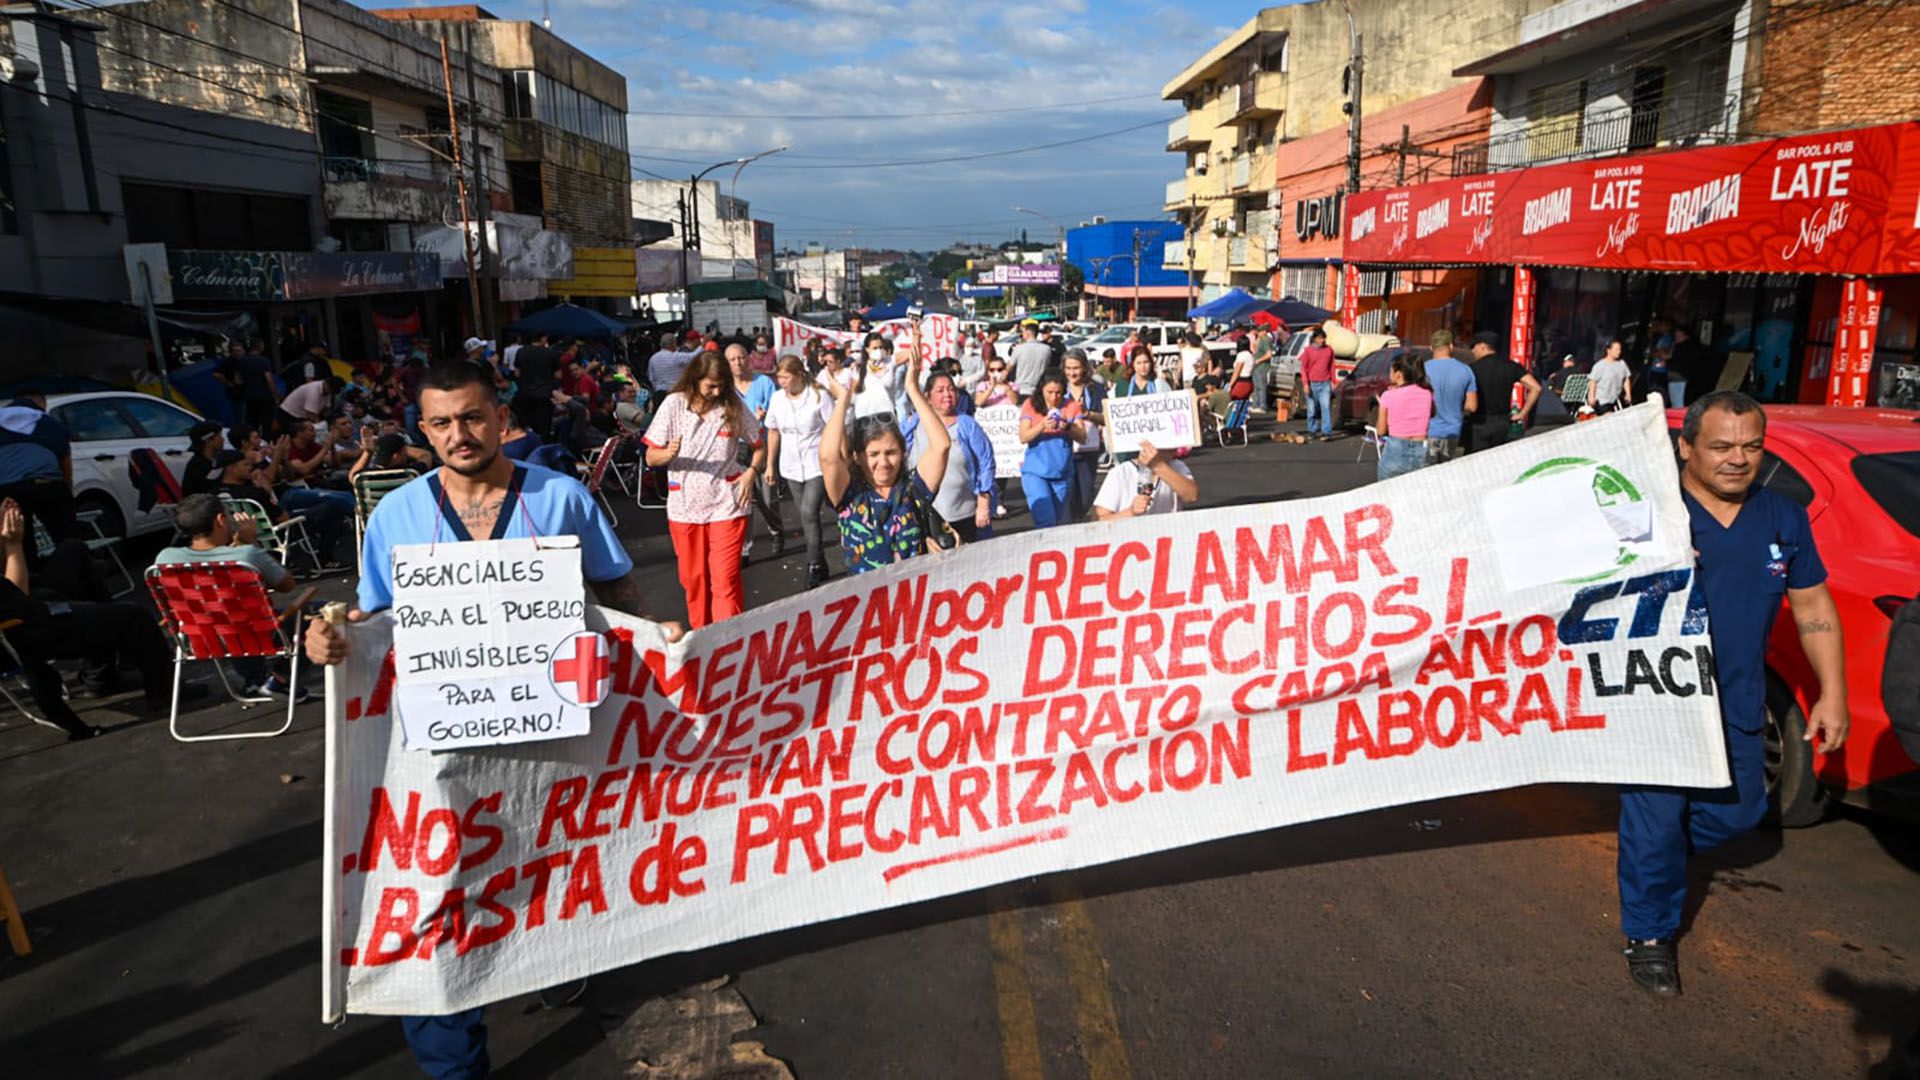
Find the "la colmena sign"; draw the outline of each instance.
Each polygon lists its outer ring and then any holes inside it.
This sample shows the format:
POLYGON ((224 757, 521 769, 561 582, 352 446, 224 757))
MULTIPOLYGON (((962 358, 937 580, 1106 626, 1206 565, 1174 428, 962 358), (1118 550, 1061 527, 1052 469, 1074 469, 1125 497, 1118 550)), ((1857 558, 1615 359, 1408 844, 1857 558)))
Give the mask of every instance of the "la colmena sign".
POLYGON ((437 254, 378 252, 344 253, 315 252, 229 251, 178 249, 167 252, 177 300, 276 301, 437 289, 441 283, 437 254))

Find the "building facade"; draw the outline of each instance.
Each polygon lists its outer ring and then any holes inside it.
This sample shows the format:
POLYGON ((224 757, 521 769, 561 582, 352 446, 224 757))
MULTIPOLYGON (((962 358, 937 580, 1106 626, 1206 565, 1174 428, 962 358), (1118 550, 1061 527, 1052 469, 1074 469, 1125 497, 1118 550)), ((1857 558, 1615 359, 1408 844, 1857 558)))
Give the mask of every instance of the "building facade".
POLYGON ((477 5, 456 6, 378 9, 373 14, 434 38, 444 33, 497 72, 494 86, 501 99, 504 169, 511 212, 539 219, 544 229, 568 239, 574 259, 592 273, 547 281, 547 295, 624 311, 635 291, 634 246, 626 116, 626 78, 532 21, 502 20, 477 5))
MULTIPOLYGON (((370 302, 412 303, 439 287, 437 260, 410 252, 350 252, 328 241, 324 173, 312 130, 297 123, 302 107, 297 96, 250 98, 261 108, 191 106, 105 87, 112 66, 124 72, 129 61, 123 14, 111 8, 83 19, 22 9, 5 20, 17 76, 0 91, 0 116, 7 134, 0 178, 7 186, 7 212, 0 223, 0 287, 11 348, 0 364, 6 374, 84 373, 119 383, 160 368, 144 314, 134 303, 126 244, 159 245, 162 255, 143 264, 162 298, 158 357, 171 369, 194 362, 225 340, 259 337, 292 349, 313 341, 338 341, 344 313, 370 302)), ((178 40, 146 26, 158 41, 178 40)))
POLYGON ((1189 307, 1189 279, 1185 270, 1167 266, 1168 253, 1178 253, 1184 263, 1185 231, 1181 223, 1164 220, 1107 221, 1066 230, 1066 261, 1080 269, 1083 282, 1083 316, 1100 313, 1111 321, 1131 321, 1143 318, 1182 318, 1189 307))
POLYGON ((1526 21, 1521 42, 1460 66, 1463 76, 1493 80, 1495 114, 1483 162, 1444 180, 1355 195, 1344 209, 1343 314, 1353 318, 1365 302, 1364 274, 1400 276, 1466 267, 1477 276, 1477 296, 1458 324, 1505 330, 1513 358, 1543 372, 1567 356, 1589 362, 1617 335, 1634 363, 1670 348, 1692 395, 1721 386, 1740 386, 1766 401, 1914 407, 1920 400, 1920 364, 1914 355, 1920 311, 1920 138, 1913 81, 1904 68, 1886 68, 1881 36, 1912 17, 1912 5, 1873 0, 1827 3, 1628 3, 1623 0, 1572 0, 1526 21), (1848 87, 1831 99, 1819 86, 1848 87))
MULTIPOLYGON (((1475 55, 1516 41, 1520 18, 1547 5, 1547 0, 1354 0, 1350 7, 1330 0, 1262 10, 1166 84, 1161 96, 1182 103, 1187 112, 1168 126, 1167 150, 1181 155, 1183 175, 1167 184, 1164 207, 1177 215, 1192 237, 1192 265, 1201 302, 1234 287, 1269 296, 1285 260, 1324 258, 1290 253, 1288 216, 1298 205, 1336 197, 1346 186, 1346 176, 1322 175, 1326 147, 1337 140, 1344 165, 1349 85, 1346 74, 1356 31, 1363 54, 1363 155, 1369 167, 1362 184, 1392 183, 1392 173, 1377 166, 1384 143, 1400 141, 1401 131, 1376 122, 1376 114, 1453 89, 1450 58, 1475 55)), ((1429 142, 1453 137, 1464 116, 1425 132, 1429 142)), ((1168 265, 1187 268, 1185 247, 1168 255, 1168 265)))

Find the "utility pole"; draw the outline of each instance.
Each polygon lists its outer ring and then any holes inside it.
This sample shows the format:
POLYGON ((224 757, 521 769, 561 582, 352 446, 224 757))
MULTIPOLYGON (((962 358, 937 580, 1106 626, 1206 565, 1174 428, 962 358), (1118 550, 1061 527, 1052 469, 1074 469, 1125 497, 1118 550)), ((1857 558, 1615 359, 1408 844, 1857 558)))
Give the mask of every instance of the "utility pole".
POLYGON ((469 212, 467 176, 464 168, 459 126, 451 82, 449 54, 445 30, 440 33, 440 49, 443 71, 443 83, 449 123, 449 132, 461 214, 465 258, 467 265, 474 331, 478 333, 482 328, 482 308, 479 275, 469 212))
POLYGON ((1359 192, 1361 186, 1360 177, 1362 145, 1362 93, 1364 73, 1363 37, 1359 33, 1354 19, 1350 0, 1347 1, 1345 10, 1350 36, 1350 60, 1343 89, 1349 98, 1343 105, 1349 116, 1348 175, 1347 188, 1349 192, 1359 192))
POLYGON ((1398 160, 1396 178, 1396 186, 1404 186, 1406 182, 1406 164, 1408 152, 1410 148, 1410 126, 1403 124, 1402 135, 1398 148, 1398 160))
MULTIPOLYGON (((488 236, 490 213, 485 165, 485 149, 481 143, 476 96, 471 26, 462 25, 462 47, 466 72, 466 86, 469 121, 473 144, 476 218, 478 222, 478 244, 479 260, 474 277, 480 284, 480 294, 484 301, 487 293, 485 279, 493 262, 488 236)), ((483 323, 478 336, 497 342, 493 303, 482 303, 483 323)))

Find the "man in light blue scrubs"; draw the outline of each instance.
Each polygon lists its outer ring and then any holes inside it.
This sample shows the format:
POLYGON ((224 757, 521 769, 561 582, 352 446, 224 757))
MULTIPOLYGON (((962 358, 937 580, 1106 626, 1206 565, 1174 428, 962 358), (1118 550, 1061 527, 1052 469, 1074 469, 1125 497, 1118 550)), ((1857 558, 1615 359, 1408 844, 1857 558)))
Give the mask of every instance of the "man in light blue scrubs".
MULTIPOLYGON (((384 496, 366 526, 357 608, 347 617, 354 622, 392 605, 391 557, 394 545, 484 539, 578 536, 584 575, 598 604, 633 614, 644 614, 629 555, 590 493, 577 479, 507 458, 500 450, 508 419, 488 369, 463 359, 433 365, 424 376, 419 397, 420 428, 444 465, 384 496)), ((476 1080, 489 1072, 483 1007, 445 1016, 401 1018, 407 1041, 422 1069, 437 1080, 476 1080)), ((322 619, 310 622, 305 644, 308 657, 317 664, 337 664, 347 658, 346 636, 322 619)), ((683 633, 679 623, 666 623, 670 641, 683 633)))

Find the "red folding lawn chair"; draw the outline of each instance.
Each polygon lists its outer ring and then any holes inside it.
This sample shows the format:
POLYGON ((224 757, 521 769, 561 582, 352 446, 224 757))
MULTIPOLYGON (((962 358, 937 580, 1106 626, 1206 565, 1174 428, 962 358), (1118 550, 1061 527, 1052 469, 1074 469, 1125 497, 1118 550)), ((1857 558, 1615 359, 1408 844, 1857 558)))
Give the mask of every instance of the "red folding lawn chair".
POLYGON ((311 585, 295 595, 285 609, 277 611, 256 569, 238 561, 155 565, 145 574, 148 586, 176 651, 169 729, 175 739, 185 742, 272 737, 286 732, 291 726, 296 699, 301 630, 305 606, 317 590, 311 585), (184 736, 178 728, 180 686, 186 662, 211 660, 227 693, 244 708, 273 699, 243 696, 235 690, 220 660, 256 658, 266 662, 283 658, 289 659, 287 717, 276 730, 184 736), (291 628, 284 620, 291 614, 291 628))
POLYGON ((604 485, 609 472, 613 470, 620 451, 626 440, 626 436, 615 435, 609 437, 591 458, 585 469, 584 483, 592 495, 599 500, 612 522, 617 525, 618 517, 604 492, 604 485))

